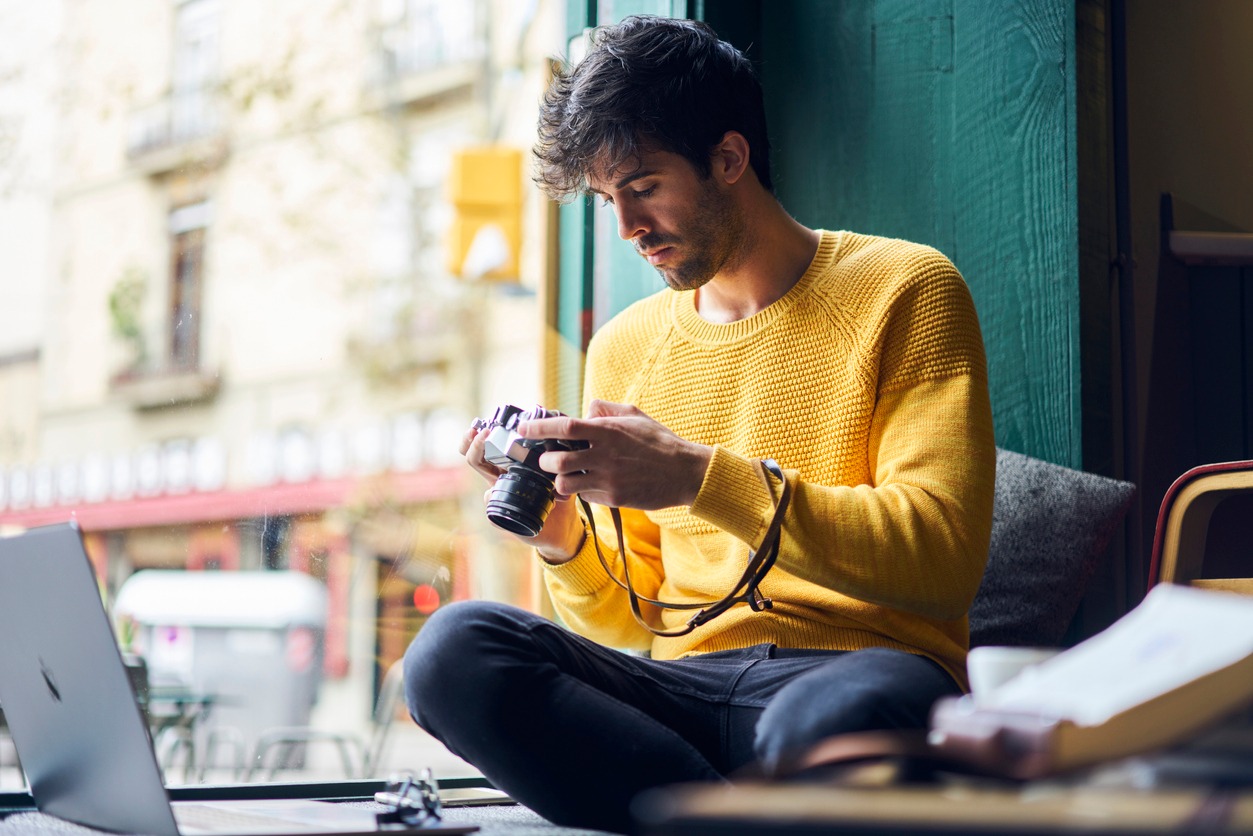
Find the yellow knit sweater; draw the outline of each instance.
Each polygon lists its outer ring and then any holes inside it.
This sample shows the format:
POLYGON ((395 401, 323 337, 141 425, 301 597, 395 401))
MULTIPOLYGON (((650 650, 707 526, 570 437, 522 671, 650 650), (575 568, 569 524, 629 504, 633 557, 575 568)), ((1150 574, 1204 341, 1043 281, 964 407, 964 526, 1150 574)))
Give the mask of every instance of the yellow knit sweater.
MULTIPOLYGON (((596 334, 588 351, 585 397, 633 404, 684 438, 714 447, 714 454, 694 504, 651 512, 622 510, 633 584, 641 595, 670 602, 715 601, 734 586, 770 521, 774 502, 754 461, 769 456, 782 465, 793 491, 777 563, 760 587, 774 608, 756 613, 743 603, 682 638, 656 638, 633 621, 625 593, 608 579, 589 541, 569 563, 544 568, 556 610, 573 630, 610 646, 643 649, 662 659, 764 643, 788 647, 848 649, 882 646, 927 655, 964 683, 968 632, 967 612, 984 571, 990 534, 995 456, 982 338, 967 287, 951 263, 933 248, 847 232, 823 232, 817 254, 803 277, 784 297, 751 318, 728 324, 707 323, 695 311, 693 294, 664 290, 623 311, 596 334)), ((619 560, 608 510, 594 509, 603 551, 613 567, 619 560)), ((668 629, 683 625, 691 613, 644 606, 646 614, 668 629)))

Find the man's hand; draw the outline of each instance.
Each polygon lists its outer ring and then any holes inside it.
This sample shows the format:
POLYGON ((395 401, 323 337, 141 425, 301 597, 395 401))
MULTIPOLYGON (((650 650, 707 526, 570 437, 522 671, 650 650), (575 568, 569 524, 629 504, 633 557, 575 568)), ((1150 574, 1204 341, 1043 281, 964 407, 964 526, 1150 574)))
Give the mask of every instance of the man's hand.
POLYGON ((494 483, 504 471, 484 459, 485 443, 491 432, 490 428, 485 426, 480 427, 476 424, 468 428, 461 441, 459 449, 460 454, 464 456, 471 467, 490 483, 494 483))
POLYGON ((634 406, 594 400, 585 419, 566 416, 528 421, 519 425, 518 432, 527 439, 546 438, 588 442, 588 449, 545 452, 537 462, 546 471, 556 474, 555 486, 560 495, 571 496, 577 493, 590 502, 608 506, 650 510, 692 504, 699 490, 712 455, 712 448, 684 440, 634 406))
MULTIPOLYGON (((554 564, 565 563, 575 556, 581 547, 584 535, 584 528, 574 503, 569 496, 559 495, 539 534, 532 538, 515 535, 523 542, 537 549, 545 560, 554 564)), ((460 444, 460 451, 472 468, 492 485, 504 471, 484 459, 484 445, 491 432, 489 428, 477 428, 472 426, 465 434, 460 444)), ((485 505, 491 492, 490 486, 484 494, 485 505)))

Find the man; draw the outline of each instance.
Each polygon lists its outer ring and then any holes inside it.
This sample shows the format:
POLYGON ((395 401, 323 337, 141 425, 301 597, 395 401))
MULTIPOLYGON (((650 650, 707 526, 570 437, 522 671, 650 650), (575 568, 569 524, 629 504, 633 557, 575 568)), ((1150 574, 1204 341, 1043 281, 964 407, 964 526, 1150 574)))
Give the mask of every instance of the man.
MULTIPOLYGON (((749 763, 774 770, 823 737, 857 730, 924 727, 934 700, 963 690, 968 611, 984 569, 990 529, 995 456, 981 336, 967 289, 950 262, 932 249, 900 241, 808 229, 790 217, 773 196, 761 89, 746 58, 700 22, 640 17, 598 30, 587 58, 550 88, 541 114, 537 179, 556 197, 587 190, 613 206, 620 232, 672 288, 634 304, 595 334, 587 358, 584 418, 546 418, 521 425, 524 437, 587 441, 587 448, 542 455, 560 497, 534 544, 556 609, 570 630, 503 605, 469 601, 437 611, 416 639, 405 664, 414 719, 523 803, 558 823, 624 831, 632 797, 648 787, 693 780, 719 781, 749 763), (790 488, 777 561, 760 586, 771 608, 742 603, 688 632, 689 612, 644 605, 642 626, 596 553, 622 581, 623 560, 639 595, 677 604, 712 603, 734 587, 769 529, 785 487, 790 488), (575 494, 593 504, 597 537, 590 537, 575 494), (619 554, 609 508, 619 508, 627 555, 619 554), (783 481, 761 469, 764 458, 779 462, 783 481), (649 650, 647 659, 608 648, 649 650)), ((483 458, 487 431, 471 428, 461 446, 467 460, 491 482, 501 473, 483 458)))

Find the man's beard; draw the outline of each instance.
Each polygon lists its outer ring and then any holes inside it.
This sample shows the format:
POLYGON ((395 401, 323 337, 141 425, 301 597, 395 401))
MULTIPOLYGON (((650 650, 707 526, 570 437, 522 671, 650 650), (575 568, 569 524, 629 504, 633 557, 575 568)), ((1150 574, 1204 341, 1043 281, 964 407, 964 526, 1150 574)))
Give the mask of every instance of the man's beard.
POLYGON ((740 213, 729 198, 719 192, 711 181, 702 191, 699 204, 695 207, 691 217, 679 236, 647 235, 635 242, 640 251, 650 251, 669 245, 681 244, 685 259, 674 265, 656 265, 655 269, 671 289, 681 291, 695 290, 708 283, 730 262, 738 257, 746 237, 745 223, 740 213))
POLYGON ((680 291, 689 291, 696 290, 710 281, 717 273, 724 260, 715 258, 707 249, 694 252, 688 261, 674 266, 659 265, 655 268, 670 289, 680 291))
POLYGON ((681 245, 687 260, 677 264, 659 264, 653 266, 668 287, 674 290, 694 290, 705 284, 716 275, 722 260, 709 250, 702 237, 688 232, 684 237, 652 235, 638 239, 637 244, 641 254, 668 246, 681 245))

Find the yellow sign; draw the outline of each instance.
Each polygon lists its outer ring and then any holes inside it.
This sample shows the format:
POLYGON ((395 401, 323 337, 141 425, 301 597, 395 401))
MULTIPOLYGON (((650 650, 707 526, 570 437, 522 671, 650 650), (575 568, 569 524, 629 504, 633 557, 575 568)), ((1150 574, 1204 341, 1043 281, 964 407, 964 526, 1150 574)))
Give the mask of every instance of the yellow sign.
POLYGON ((455 211, 448 239, 448 268, 452 273, 467 278, 518 279, 523 186, 523 153, 520 149, 495 146, 461 149, 454 154, 449 183, 449 198, 455 211))

